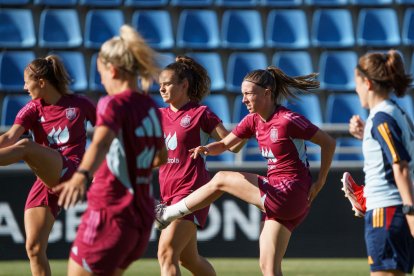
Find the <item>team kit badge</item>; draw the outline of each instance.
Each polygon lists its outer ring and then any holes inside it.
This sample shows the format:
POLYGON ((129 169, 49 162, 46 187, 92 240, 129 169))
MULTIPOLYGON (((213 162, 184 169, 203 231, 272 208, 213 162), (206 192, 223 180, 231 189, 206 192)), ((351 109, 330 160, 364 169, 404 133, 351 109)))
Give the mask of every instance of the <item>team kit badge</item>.
POLYGON ((76 114, 76 109, 74 108, 67 108, 66 111, 66 115, 67 119, 71 121, 76 118, 77 112, 76 114))
POLYGON ((272 143, 275 143, 277 141, 278 137, 278 130, 275 128, 271 128, 270 133, 270 139, 272 143))
POLYGON ((191 116, 187 115, 186 115, 181 119, 180 124, 183 128, 187 128, 190 125, 191 121, 191 116))

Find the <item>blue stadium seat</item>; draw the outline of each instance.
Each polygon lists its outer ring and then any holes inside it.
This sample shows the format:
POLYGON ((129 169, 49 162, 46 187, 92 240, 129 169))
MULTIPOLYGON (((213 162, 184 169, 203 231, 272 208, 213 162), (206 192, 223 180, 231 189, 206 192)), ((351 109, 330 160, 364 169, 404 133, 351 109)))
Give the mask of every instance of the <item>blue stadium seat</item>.
POLYGON ((213 112, 222 120, 223 124, 231 124, 230 108, 227 97, 225 95, 221 94, 216 94, 212 95, 209 95, 202 100, 202 104, 208 106, 212 112, 213 112))
POLYGON ((6 95, 3 100, 0 124, 3 127, 10 127, 14 122, 16 116, 22 107, 30 101, 30 96, 26 95, 6 95))
POLYGON ((247 73, 253 70, 260 69, 265 69, 268 65, 265 54, 261 52, 237 52, 230 54, 227 64, 227 76, 226 87, 229 92, 240 93, 240 87, 243 79, 247 73))
POLYGON ((78 0, 34 0, 34 4, 37 5, 58 6, 74 6, 76 5, 78 0))
POLYGON ((409 71, 410 74, 414 75, 414 51, 411 58, 411 65, 409 71))
POLYGON ((292 99, 287 102, 286 107, 291 110, 304 116, 314 124, 320 127, 324 123, 323 120, 322 111, 318 95, 314 94, 304 94, 298 96, 298 99, 292 99))
POLYGON ((393 1, 394 0, 350 0, 352 5, 370 6, 377 6, 392 5, 393 1))
POLYGON ((29 3, 31 1, 29 0, 0 0, 0 5, 13 5, 15 6, 20 5, 24 5, 29 3))
POLYGON ((132 26, 137 29, 140 33, 146 40, 150 46, 158 50, 168 50, 174 48, 174 40, 172 28, 172 23, 170 15, 167 10, 138 10, 133 13, 132 19, 132 26))
POLYGON ((395 0, 397 4, 402 5, 414 5, 414 0, 395 0))
POLYGON ((243 96, 240 94, 235 97, 233 108, 232 121, 233 124, 237 124, 249 113, 245 105, 242 101, 243 100, 243 96))
POLYGON ((87 76, 86 72, 85 61, 82 52, 68 51, 61 51, 59 52, 55 52, 54 54, 58 55, 62 60, 64 64, 66 69, 72 80, 70 87, 71 90, 75 92, 79 92, 87 90, 88 86, 87 76))
POLYGON ((266 27, 266 47, 272 47, 294 49, 307 48, 309 45, 309 39, 307 23, 305 12, 302 10, 297 9, 287 10, 279 9, 277 10, 271 10, 268 15, 266 27))
POLYGON ((99 49, 102 43, 111 38, 119 35, 120 28, 124 23, 124 18, 122 10, 89 10, 86 16, 85 23, 85 31, 84 46, 88 48, 99 49))
POLYGON ((0 11, 0 48, 23 48, 32 47, 36 45, 36 40, 34 28, 34 24, 32 14, 30 10, 22 9, 5 9, 1 8, 0 11))
POLYGON ((302 5, 302 0, 261 0, 260 2, 262 6, 269 7, 294 7, 302 5))
POLYGON ((260 161, 265 163, 267 161, 266 160, 262 155, 257 141, 256 138, 250 138, 242 150, 242 161, 252 162, 256 162, 260 161))
POLYGON ((277 51, 273 56, 272 60, 272 64, 277 67, 283 70, 287 75, 291 76, 295 76, 306 75, 314 72, 311 57, 308 51, 277 51))
POLYGON ((400 44, 400 40, 398 20, 396 10, 389 8, 376 9, 372 8, 373 9, 361 9, 358 17, 357 36, 357 41, 358 45, 362 46, 385 47, 397 46, 400 44))
POLYGON ((357 93, 332 93, 328 95, 326 105, 326 116, 325 123, 343 123, 348 124, 350 119, 353 115, 359 115, 365 121, 367 117, 367 110, 362 108, 357 93))
POLYGON ((122 0, 79 0, 79 4, 82 5, 100 7, 114 7, 121 6, 122 2, 122 0))
POLYGON ((177 38, 176 42, 178 47, 184 48, 201 49, 214 49, 220 47, 220 39, 219 34, 218 19, 215 11, 211 10, 182 10, 179 17, 177 29, 177 38))
POLYGON ((215 0, 215 4, 218 6, 225 7, 238 7, 236 8, 243 7, 254 7, 257 5, 257 1, 259 0, 215 0))
POLYGON ((125 6, 138 7, 160 7, 165 6, 168 4, 168 0, 125 0, 124 4, 125 6))
POLYGON ((4 91, 19 92, 23 91, 24 83, 24 71, 27 66, 31 61, 35 59, 35 54, 31 51, 4 51, 0 53, 0 91, 4 91))
POLYGON ((210 7, 213 3, 214 0, 171 0, 170 5, 173 6, 177 6, 194 7, 210 7))
POLYGON ((20 110, 25 105, 31 100, 30 96, 26 95, 6 95, 3 100, 2 107, 1 119, 0 124, 3 127, 8 127, 12 125, 13 125, 15 118, 17 114, 20 110))
POLYGON ((225 87, 225 83, 221 58, 220 54, 216 52, 192 52, 187 54, 188 56, 193 58, 199 63, 206 69, 211 80, 211 91, 222 91, 225 87))
POLYGON ((97 66, 96 62, 97 62, 98 53, 94 53, 91 57, 90 65, 89 84, 89 89, 92 91, 100 92, 104 93, 106 91, 101 83, 101 80, 99 72, 97 70, 97 66))
POLYGON ((352 51, 326 51, 321 54, 319 61, 319 68, 320 76, 319 74, 320 85, 321 89, 341 91, 350 91, 355 89, 354 74, 354 70, 357 64, 357 54, 352 51))
MULTIPOLYGON (((175 61, 175 57, 177 57, 172 53, 158 53, 157 60, 157 61, 159 68, 163 69, 164 68, 171 63, 172 63, 175 61)), ((159 93, 159 89, 160 87, 158 83, 158 80, 155 80, 155 81, 149 89, 150 92, 159 93)))
POLYGON ((158 107, 167 107, 168 105, 168 104, 164 102, 161 96, 162 95, 156 94, 155 95, 151 95, 152 98, 155 102, 158 107))
POLYGON ((407 8, 405 12, 402 30, 402 41, 405 45, 409 45, 414 46, 414 8, 407 8))
POLYGON ((39 46, 47 48, 71 48, 78 47, 82 45, 82 37, 81 33, 79 20, 78 15, 76 10, 72 9, 46 9, 41 12, 39 26, 39 46))
POLYGON ((351 15, 350 10, 346 9, 317 9, 313 15, 312 30, 311 35, 311 39, 313 46, 317 47, 330 48, 334 48, 353 47, 355 42, 354 37, 352 19, 351 15))
POLYGON ((362 161, 364 160, 362 152, 362 141, 355 138, 349 137, 340 137, 336 139, 336 152, 334 156, 334 160, 341 161, 362 161))
POLYGON ((223 13, 222 18, 221 32, 222 38, 222 48, 247 49, 255 49, 260 48, 264 46, 263 33, 262 23, 261 16, 258 10, 227 10, 223 13))
POLYGON ((306 5, 311 6, 331 6, 333 7, 338 6, 344 6, 349 4, 348 0, 304 0, 306 5))
POLYGON ((412 120, 414 121, 414 108, 413 99, 411 95, 409 94, 407 94, 403 97, 399 98, 394 95, 391 97, 407 114, 411 119, 412 120))

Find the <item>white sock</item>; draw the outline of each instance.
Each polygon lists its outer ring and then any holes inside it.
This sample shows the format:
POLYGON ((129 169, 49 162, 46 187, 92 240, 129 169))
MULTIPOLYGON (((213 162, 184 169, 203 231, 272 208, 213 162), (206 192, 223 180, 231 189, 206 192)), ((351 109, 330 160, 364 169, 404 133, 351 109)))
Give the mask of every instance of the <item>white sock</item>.
POLYGON ((181 200, 175 204, 168 206, 165 211, 162 217, 163 220, 167 221, 171 221, 175 219, 183 217, 191 213, 192 213, 187 207, 185 201, 185 199, 183 199, 181 200))

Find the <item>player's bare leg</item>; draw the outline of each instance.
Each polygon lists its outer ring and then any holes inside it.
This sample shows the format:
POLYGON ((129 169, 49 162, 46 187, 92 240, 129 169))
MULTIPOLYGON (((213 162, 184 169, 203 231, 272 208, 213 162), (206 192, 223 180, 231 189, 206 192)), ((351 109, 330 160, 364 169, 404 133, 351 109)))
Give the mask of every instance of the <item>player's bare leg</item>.
POLYGON ((62 166, 63 164, 61 155, 55 150, 41 145, 26 138, 19 141, 13 145, 5 148, 0 149, 0 166, 10 165, 19 162, 20 160, 24 160, 35 174, 48 186, 52 187, 58 184, 61 176, 62 166))
POLYGON ((262 223, 262 227, 260 237, 260 267, 263 275, 270 276, 282 276, 282 260, 284 256, 290 239, 291 233, 287 228, 278 222, 273 220, 268 220, 262 223))
POLYGON ((182 275, 178 264, 180 263, 194 275, 217 275, 209 262, 198 254, 197 245, 197 235, 196 237, 197 230, 196 226, 193 222, 186 220, 177 220, 173 222, 165 229, 161 233, 158 249, 158 258, 161 269, 161 275, 182 275))
POLYGON ((28 208, 25 212, 24 217, 26 236, 26 248, 27 254, 30 260, 30 264, 32 275, 37 275, 41 276, 46 275, 51 275, 51 271, 46 253, 48 242, 48 238, 52 228, 55 220, 53 216, 48 207, 41 206, 43 207, 28 208))

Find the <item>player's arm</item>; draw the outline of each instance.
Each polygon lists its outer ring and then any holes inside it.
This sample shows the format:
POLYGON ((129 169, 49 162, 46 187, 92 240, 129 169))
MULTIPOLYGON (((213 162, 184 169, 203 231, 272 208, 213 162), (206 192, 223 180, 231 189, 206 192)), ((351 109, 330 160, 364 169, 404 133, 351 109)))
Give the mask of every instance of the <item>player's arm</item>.
POLYGON ((210 155, 218 155, 225 151, 242 142, 242 139, 238 137, 231 132, 228 135, 221 140, 216 142, 211 143, 205 146, 200 146, 193 149, 190 149, 191 155, 190 155, 193 159, 197 158, 199 154, 210 155))
MULTIPOLYGON (((410 176, 410 169, 407 161, 401 161, 392 165, 395 181, 403 202, 403 205, 414 206, 414 193, 413 189, 412 180, 410 176)), ((414 238, 414 213, 409 213, 411 214, 406 214, 406 218, 412 235, 414 238)))
POLYGON ((157 152, 154 158, 152 165, 153 168, 158 167, 166 163, 167 162, 168 154, 165 144, 163 144, 162 148, 157 152))
POLYGON ((18 124, 14 124, 7 132, 0 136, 0 148, 2 148, 10 146, 17 142, 20 137, 22 136, 25 131, 25 128, 22 126, 18 124))
MULTIPOLYGON (((222 123, 219 123, 214 130, 209 134, 217 141, 219 141, 226 137, 230 132, 226 129, 222 123)), ((245 144, 246 144, 247 140, 248 139, 243 139, 238 143, 228 149, 230 151, 236 153, 238 153, 245 144)))
POLYGON ((310 141, 320 146, 321 150, 321 159, 320 168, 317 180, 312 186, 309 195, 309 200, 311 203, 325 184, 326 180, 331 164, 335 150, 336 144, 335 139, 325 132, 319 129, 313 136, 310 141))
POLYGON ((87 185, 90 181, 95 171, 98 169, 105 157, 115 136, 115 132, 107 126, 101 125, 96 128, 93 137, 92 141, 82 160, 76 173, 75 172, 70 180, 59 185, 53 189, 56 192, 60 192, 58 204, 66 209, 74 205, 79 201, 83 199, 86 192, 87 185))

